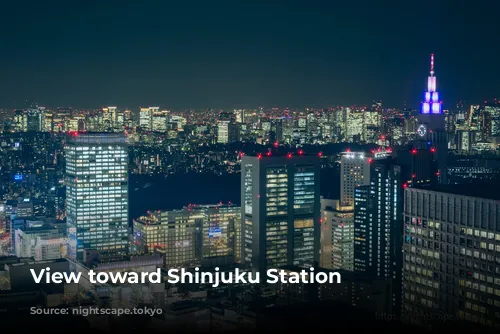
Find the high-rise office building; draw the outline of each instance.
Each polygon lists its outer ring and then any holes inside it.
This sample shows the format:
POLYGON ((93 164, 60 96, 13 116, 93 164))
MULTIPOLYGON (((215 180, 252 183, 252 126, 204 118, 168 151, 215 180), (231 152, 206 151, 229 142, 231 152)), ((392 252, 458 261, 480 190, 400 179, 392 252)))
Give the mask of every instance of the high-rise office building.
POLYGON ((340 169, 340 200, 321 199, 321 213, 322 225, 320 233, 321 261, 321 266, 328 269, 343 269, 351 271, 354 269, 354 191, 356 186, 365 185, 370 181, 370 163, 371 159, 361 152, 345 152, 341 154, 340 169))
POLYGON ((160 111, 156 111, 152 113, 152 131, 159 132, 163 132, 161 133, 167 132, 168 128, 168 117, 170 112, 167 110, 164 110, 160 111))
POLYGON ((26 130, 29 131, 40 132, 44 130, 44 121, 43 116, 44 108, 37 108, 33 109, 28 109, 26 112, 26 130))
POLYGON ((444 321, 441 317, 421 317, 420 314, 446 315, 500 329, 499 311, 500 307, 500 198, 497 192, 482 184, 440 185, 428 189, 406 188, 404 195, 404 214, 403 307, 406 321, 427 326, 438 325, 444 321))
POLYGON ((220 143, 228 143, 229 141, 229 131, 230 121, 218 121, 217 126, 217 142, 220 143))
POLYGON ((325 199, 321 198, 321 221, 320 244, 321 249, 320 266, 326 269, 340 269, 353 271, 354 265, 354 253, 353 249, 354 237, 354 207, 341 206, 338 200, 325 199))
POLYGON ((432 147, 426 143, 417 148, 414 143, 404 147, 400 147, 397 151, 397 164, 401 166, 402 179, 407 187, 422 187, 438 183, 439 171, 437 162, 435 158, 436 152, 436 148, 432 147))
POLYGON ((226 143, 231 143, 239 140, 239 125, 236 123, 232 121, 218 121, 217 126, 217 142, 225 144, 226 143))
POLYGON ((114 133, 76 133, 68 138, 65 151, 66 157, 66 191, 68 242, 68 255, 78 260, 84 260, 85 250, 94 250, 99 252, 103 260, 116 258, 127 254, 129 245, 127 232, 128 222, 128 154, 126 137, 122 134, 114 133))
POLYGON ((355 192, 354 217, 354 270, 368 277, 384 278, 391 281, 392 293, 386 297, 390 298, 387 304, 392 306, 392 312, 398 313, 401 305, 401 275, 402 253, 402 238, 403 232, 401 215, 402 211, 402 194, 404 186, 401 180, 401 167, 395 164, 395 160, 391 157, 373 160, 371 168, 370 183, 356 188, 355 192))
POLYGON ((275 142, 281 143, 283 139, 283 118, 274 118, 270 120, 271 126, 270 130, 269 137, 270 142, 274 143, 275 142))
POLYGON ((264 270, 285 265, 311 266, 319 261, 319 242, 320 202, 319 189, 320 167, 318 156, 302 155, 300 150, 298 155, 273 156, 269 151, 267 155, 243 156, 241 164, 242 168, 241 177, 242 201, 242 240, 244 261, 255 270, 264 270))
POLYGON ((107 131, 113 130, 115 128, 117 116, 118 111, 116 106, 110 106, 102 109, 102 119, 101 124, 102 122, 102 128, 106 130, 107 131))
POLYGON ((489 137, 491 138, 500 137, 500 103, 496 101, 495 102, 486 104, 484 108, 486 113, 489 117, 491 125, 489 129, 490 130, 489 137))
POLYGON ((149 107, 145 108, 140 108, 139 113, 139 125, 142 129, 151 131, 153 127, 153 115, 159 112, 159 107, 149 107))
POLYGON ((343 206, 354 206, 354 193, 355 187, 368 184, 370 180, 370 158, 361 152, 345 152, 341 154, 340 173, 341 177, 340 184, 340 204, 343 206))

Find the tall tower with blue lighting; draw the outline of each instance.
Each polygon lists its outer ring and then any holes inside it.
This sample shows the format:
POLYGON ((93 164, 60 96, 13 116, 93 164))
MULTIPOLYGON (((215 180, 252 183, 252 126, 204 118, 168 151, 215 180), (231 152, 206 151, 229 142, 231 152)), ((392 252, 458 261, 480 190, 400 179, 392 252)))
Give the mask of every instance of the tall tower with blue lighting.
POLYGON ((436 89, 436 78, 434 75, 434 54, 431 54, 431 62, 430 75, 427 82, 427 90, 425 93, 425 99, 421 107, 421 114, 443 114, 442 107, 442 103, 439 98, 439 94, 436 89))
POLYGON ((424 94, 424 100, 421 104, 420 114, 418 118, 420 122, 417 133, 420 137, 426 137, 432 131, 438 131, 445 128, 444 118, 445 119, 442 107, 442 103, 439 92, 437 90, 437 82, 434 70, 434 54, 431 54, 430 67, 430 74, 427 80, 427 89, 424 94))
POLYGON ((418 116, 419 124, 417 128, 415 148, 426 150, 431 150, 437 171, 436 172, 437 177, 439 183, 447 183, 447 174, 446 163, 448 148, 448 139, 445 130, 445 116, 443 112, 442 103, 440 99, 440 95, 437 90, 437 82, 434 70, 434 54, 431 54, 430 61, 430 74, 427 80, 427 89, 424 94, 424 100, 421 104, 420 114, 418 116))

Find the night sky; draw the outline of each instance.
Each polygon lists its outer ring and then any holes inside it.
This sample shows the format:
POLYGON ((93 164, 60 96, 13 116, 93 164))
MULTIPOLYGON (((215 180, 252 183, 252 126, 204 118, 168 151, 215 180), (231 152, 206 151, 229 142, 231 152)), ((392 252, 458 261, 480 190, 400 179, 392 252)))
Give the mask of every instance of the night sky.
POLYGON ((25 100, 52 107, 67 106, 90 108, 111 105, 133 108, 143 105, 159 105, 165 108, 231 108, 264 106, 321 107, 344 104, 365 104, 380 98, 386 106, 402 107, 405 100, 409 107, 417 108, 425 89, 429 66, 429 54, 434 51, 436 59, 436 74, 445 109, 450 108, 461 98, 474 103, 495 97, 500 91, 500 18, 500 6, 493 1, 467 1, 467 6, 460 5, 463 1, 281 1, 277 0, 257 1, 146 1, 1 1, 0 14, 0 107, 26 108, 25 100))

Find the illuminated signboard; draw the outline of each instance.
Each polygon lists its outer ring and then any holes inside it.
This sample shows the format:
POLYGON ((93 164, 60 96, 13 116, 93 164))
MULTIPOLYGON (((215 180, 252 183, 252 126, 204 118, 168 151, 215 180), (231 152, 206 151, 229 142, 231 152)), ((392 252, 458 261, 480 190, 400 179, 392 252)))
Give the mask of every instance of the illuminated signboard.
POLYGON ((222 229, 218 227, 213 227, 215 228, 209 228, 208 235, 210 238, 215 237, 220 237, 222 234, 222 229))
POLYGON ((14 176, 14 180, 18 181, 22 181, 23 179, 23 175, 21 174, 15 174, 14 176))

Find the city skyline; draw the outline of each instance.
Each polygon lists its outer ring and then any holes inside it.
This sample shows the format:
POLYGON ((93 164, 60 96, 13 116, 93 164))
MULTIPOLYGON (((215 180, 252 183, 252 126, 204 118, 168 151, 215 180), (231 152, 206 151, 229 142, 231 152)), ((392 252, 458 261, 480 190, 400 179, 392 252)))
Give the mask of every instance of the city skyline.
MULTIPOLYGON (((296 106, 285 103, 280 105, 264 105, 260 102, 253 105, 245 105, 239 104, 224 108, 214 105, 210 105, 194 107, 187 105, 173 109, 169 107, 175 103, 168 104, 148 103, 136 104, 132 106, 114 103, 102 104, 100 106, 94 105, 92 107, 88 104, 84 107, 80 106, 76 106, 75 111, 94 111, 99 109, 112 108, 122 108, 126 110, 149 108, 166 110, 175 112, 179 112, 191 110, 205 110, 220 111, 233 109, 236 110, 276 109, 291 110, 336 108, 345 107, 352 107, 362 109, 369 109, 371 104, 380 103, 385 109, 403 109, 415 111, 422 110, 423 106, 431 102, 429 93, 437 89, 441 90, 435 80, 435 53, 429 53, 431 59, 430 64, 430 77, 428 77, 427 88, 423 90, 422 99, 416 103, 409 103, 406 99, 398 105, 385 105, 383 100, 376 97, 365 97, 345 103, 337 103, 333 102, 326 105, 317 105, 319 104, 300 102, 296 106), (429 82, 430 78, 434 78, 433 84, 429 82)), ((497 100, 496 95, 486 98, 477 97, 474 101, 460 98, 454 101, 448 101, 448 104, 445 103, 443 108, 443 101, 436 91, 435 96, 441 104, 439 114, 445 110, 456 110, 459 105, 469 104, 473 105, 493 103, 500 103, 500 100, 497 100)), ((37 107, 52 108, 74 108, 74 104, 62 105, 47 105, 36 99, 25 99, 21 104, 11 108, 17 110, 37 108, 37 107)))
POLYGON ((500 330, 500 192, 500 116, 500 101, 493 97, 500 91, 500 62, 495 58, 498 4, 400 3, 313 1, 230 2, 225 1, 178 3, 163 0, 139 2, 123 0, 119 6, 110 2, 5 4, 0 15, 0 44, 8 51, 0 53, 0 113, 0 328, 43 329, 67 328, 71 332, 193 332, 303 331, 339 329, 431 333, 468 331, 486 333, 500 330), (280 281, 249 279, 279 271, 280 281), (76 274, 82 281, 57 281, 76 274))

